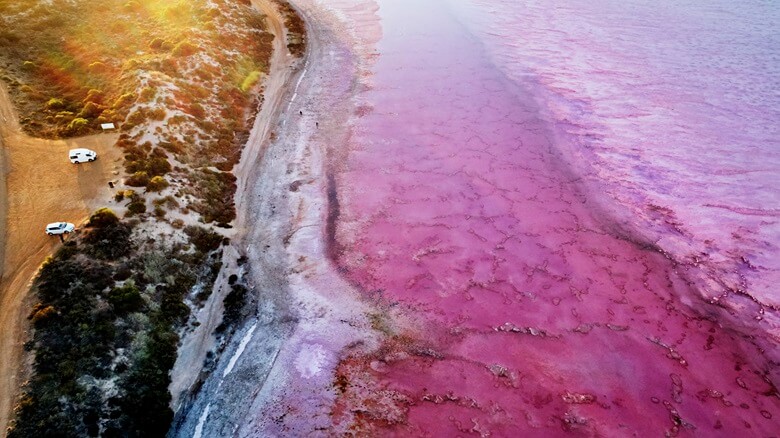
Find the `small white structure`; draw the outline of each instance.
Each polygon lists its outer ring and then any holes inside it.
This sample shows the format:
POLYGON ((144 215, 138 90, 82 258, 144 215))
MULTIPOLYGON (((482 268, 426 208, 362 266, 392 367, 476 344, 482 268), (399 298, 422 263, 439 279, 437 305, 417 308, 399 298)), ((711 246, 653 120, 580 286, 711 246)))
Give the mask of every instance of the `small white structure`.
POLYGON ((97 156, 96 152, 88 149, 82 148, 75 149, 71 149, 69 152, 69 158, 72 163, 79 163, 90 162, 95 160, 97 156))
POLYGON ((47 225, 45 231, 47 235, 57 235, 66 234, 72 232, 75 228, 74 224, 65 222, 54 222, 56 223, 51 223, 47 225))
POLYGON ((104 123, 100 125, 103 130, 111 130, 115 129, 115 124, 113 123, 104 123))

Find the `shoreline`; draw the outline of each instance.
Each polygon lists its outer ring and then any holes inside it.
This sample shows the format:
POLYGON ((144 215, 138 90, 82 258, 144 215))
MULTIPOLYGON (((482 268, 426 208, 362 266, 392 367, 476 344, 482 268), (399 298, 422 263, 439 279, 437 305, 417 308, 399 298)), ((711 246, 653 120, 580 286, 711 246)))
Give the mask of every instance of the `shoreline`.
MULTIPOLYGON (((480 45, 469 46, 460 32, 442 35, 441 39, 463 49, 460 71, 450 58, 433 58, 448 69, 417 69, 420 60, 437 50, 425 26, 417 33, 420 52, 396 41, 415 41, 415 31, 402 29, 405 4, 382 2, 396 42, 377 65, 376 92, 367 93, 365 100, 376 112, 357 124, 352 145, 358 151, 349 159, 339 195, 342 205, 339 229, 349 251, 343 254, 344 268, 366 291, 383 290, 394 304, 414 303, 427 312, 418 314, 433 327, 418 333, 419 346, 392 345, 360 358, 347 358, 335 381, 347 388, 333 419, 337 427, 355 414, 355 425, 366 424, 375 433, 389 423, 410 434, 445 427, 429 419, 453 417, 451 435, 471 418, 456 415, 454 405, 440 406, 439 397, 474 398, 483 408, 467 414, 483 425, 495 419, 489 403, 508 411, 536 394, 555 402, 544 408, 532 404, 525 411, 545 422, 569 408, 571 397, 559 397, 575 390, 589 399, 613 400, 630 393, 631 404, 602 405, 641 431, 665 425, 666 413, 643 395, 660 400, 668 387, 736 389, 733 397, 745 397, 745 406, 765 408, 770 402, 760 399, 763 382, 740 383, 754 378, 750 372, 736 373, 743 363, 732 364, 717 356, 747 358, 758 374, 767 367, 763 355, 756 357, 751 345, 721 327, 717 320, 689 311, 690 284, 674 261, 596 223, 589 198, 580 193, 577 179, 560 166, 544 119, 511 88, 499 86, 503 77, 480 54, 480 45), (624 364, 647 377, 638 381, 619 367, 624 364), (510 389, 521 375, 526 386, 522 392, 510 389), (388 402, 387 388, 397 395, 395 406, 388 402), (424 133, 404 135, 406 125, 424 133), (463 82, 463 88, 452 98, 450 91, 463 82), (463 376, 464 381, 455 385, 449 376, 463 376), (703 368, 717 371, 715 376, 700 372, 703 368), (439 109, 454 108, 450 116, 439 109), (738 393, 751 387, 753 395, 738 393), (434 353, 414 357, 421 350, 434 353), (458 215, 468 211, 468 222, 458 215)), ((705 402, 688 393, 680 415, 702 428, 714 424, 705 402)), ((614 419, 597 412, 585 417, 592 433, 605 433, 615 426, 614 419)), ((772 414, 731 414, 729 421, 739 427, 737 417, 763 422, 772 414)), ((523 428, 522 414, 496 425, 523 428)), ((268 406, 282 416, 275 399, 268 406)), ((432 14, 430 24, 442 16, 432 14)))
MULTIPOLYGON (((289 80, 293 74, 294 60, 290 59, 286 43, 286 30, 283 19, 269 0, 253 0, 252 5, 267 16, 269 28, 275 37, 274 42, 275 47, 269 74, 266 78, 262 94, 261 107, 258 113, 249 139, 242 152, 241 160, 234 169, 238 184, 235 194, 235 201, 237 206, 237 216, 231 245, 227 247, 230 253, 223 258, 224 266, 237 266, 237 260, 243 253, 238 242, 244 241, 245 228, 243 210, 238 207, 242 195, 245 191, 246 178, 244 174, 250 171, 260 155, 278 117, 289 80)), ((172 373, 172 381, 170 386, 173 408, 176 415, 172 427, 175 428, 181 410, 187 411, 187 403, 192 401, 192 389, 202 383, 201 378, 202 367, 208 353, 215 345, 214 331, 221 322, 224 296, 228 291, 226 274, 220 276, 208 301, 198 312, 197 319, 201 324, 183 338, 172 373)), ((223 274, 229 270, 223 268, 223 274)))
POLYGON ((214 436, 229 432, 241 435, 271 435, 294 431, 302 432, 330 426, 327 410, 335 401, 337 395, 331 381, 341 353, 354 347, 371 349, 378 344, 378 337, 367 316, 371 310, 357 291, 341 277, 328 254, 328 223, 331 216, 329 198, 333 188, 328 176, 337 158, 332 155, 336 146, 346 144, 349 121, 355 110, 354 94, 362 89, 359 60, 337 32, 338 19, 328 14, 325 18, 315 15, 324 12, 316 5, 294 1, 294 7, 306 24, 307 44, 303 65, 291 73, 278 102, 268 99, 256 123, 236 171, 238 177, 236 242, 238 251, 248 258, 250 286, 258 299, 258 315, 248 319, 234 335, 186 412, 179 412, 170 435, 175 436, 214 436), (294 418, 286 416, 295 410, 294 418))
MULTIPOLYGON (((340 213, 332 201, 360 192, 382 177, 370 166, 364 180, 341 187, 344 191, 338 192, 339 173, 332 174, 345 162, 328 155, 344 144, 341 136, 350 130, 349 121, 340 124, 341 131, 327 131, 327 124, 321 124, 326 138, 308 131, 313 120, 310 116, 338 114, 337 109, 329 106, 327 84, 315 71, 336 74, 322 67, 342 55, 333 47, 346 41, 338 38, 344 28, 322 19, 322 5, 313 5, 306 0, 295 0, 304 17, 311 35, 307 55, 314 73, 292 97, 303 101, 288 106, 280 121, 279 135, 263 157, 271 163, 259 163, 255 186, 242 183, 240 216, 257 217, 258 228, 280 226, 288 217, 293 219, 290 231, 281 245, 275 232, 254 231, 254 246, 269 244, 265 249, 246 247, 253 263, 263 264, 287 256, 288 273, 282 273, 289 281, 273 298, 286 297, 291 305, 280 317, 268 309, 239 332, 222 359, 211 386, 201 398, 206 400, 192 414, 192 425, 199 434, 217 433, 230 425, 234 433, 244 436, 267 435, 318 430, 335 431, 344 426, 352 412, 362 412, 375 419, 405 426, 396 414, 413 405, 418 423, 409 424, 428 426, 430 430, 441 425, 429 424, 419 418, 435 418, 447 410, 423 403, 460 391, 457 396, 472 396, 480 390, 469 385, 450 386, 449 375, 468 375, 474 386, 499 387, 500 382, 512 382, 522 371, 530 382, 528 391, 558 402, 546 408, 535 406, 529 411, 539 418, 552 418, 579 398, 588 402, 602 396, 602 391, 631 395, 633 406, 601 405, 623 415, 632 427, 649 430, 658 427, 677 427, 684 417, 703 427, 708 410, 701 399, 688 398, 680 418, 677 410, 672 411, 672 424, 666 424, 667 412, 656 408, 665 389, 670 388, 676 403, 682 403, 681 389, 710 385, 731 389, 735 383, 746 391, 750 386, 756 397, 763 382, 740 383, 755 376, 730 374, 729 364, 713 358, 716 353, 736 357, 751 356, 754 344, 733 340, 742 333, 725 329, 719 322, 685 300, 692 285, 679 271, 680 265, 658 249, 626 237, 595 214, 592 204, 582 207, 590 198, 579 192, 576 177, 561 169, 554 153, 517 155, 528 159, 513 162, 535 163, 527 169, 529 187, 546 189, 547 198, 532 197, 517 187, 512 202, 529 209, 533 218, 521 227, 527 234, 508 245, 495 246, 496 253, 528 254, 515 262, 525 271, 529 291, 507 290, 499 302, 496 297, 482 291, 472 294, 468 288, 457 298, 466 301, 448 309, 433 308, 463 325, 448 327, 453 331, 418 330, 419 340, 439 336, 440 343, 432 342, 440 350, 415 358, 414 348, 389 342, 379 354, 371 350, 373 328, 358 311, 350 313, 351 302, 362 303, 361 296, 333 269, 339 259, 322 255, 338 249, 333 230, 340 227, 342 237, 347 237, 370 220, 354 214, 352 223, 336 216, 350 213, 349 202, 344 202, 340 213), (342 397, 333 412, 343 417, 327 417, 333 401, 333 385, 343 383, 344 388, 356 390, 342 397), (528 372, 522 361, 503 353, 519 350, 541 368, 552 372, 528 372), (411 400, 410 405, 381 406, 388 399, 380 389, 396 388, 399 400, 411 400), (689 362, 705 366, 717 366, 721 371, 717 377, 685 370, 689 362), (219 391, 251 391, 232 403, 244 405, 246 400, 251 400, 251 410, 231 406, 230 395, 220 395, 219 391), (435 363, 443 370, 440 374, 424 372, 431 356, 442 355, 435 363), (268 181, 292 188, 288 196, 275 198, 269 191, 280 190, 268 181), (641 382, 619 368, 622 363, 646 375, 641 382), (534 293, 532 289, 555 285, 562 284, 558 294, 534 293), (258 383, 241 385, 231 376, 234 366, 238 375, 258 383), (570 252, 554 251, 550 248, 563 242, 577 249, 570 252), (576 288, 593 280, 601 287, 588 297, 588 287, 576 288), (327 33, 337 28, 339 35, 318 47, 327 33), (344 366, 334 378, 332 367, 345 357, 344 366), (552 271, 574 272, 570 276, 555 276, 547 271, 549 264, 552 271), (467 355, 473 368, 458 363, 461 354, 467 355), (659 390, 648 404, 641 393, 659 390), (557 219, 551 223, 537 224, 533 221, 545 217, 557 219), (273 355, 263 356, 272 343, 262 338, 273 338, 273 355), (287 176, 274 172, 273 165, 282 170, 287 164, 287 176), (689 330, 688 324, 695 321, 701 330, 689 330), (568 313, 556 309, 561 304, 572 308, 568 313), (360 355, 361 350, 371 353, 350 360, 349 355, 360 355), (485 343, 481 336, 490 336, 498 340, 485 343), (394 355, 407 357, 392 365, 394 355), (421 376, 419 380, 409 377, 410 370, 421 376), (457 339, 466 330, 468 342, 457 339), (366 405, 380 406, 376 411, 366 410, 366 405), (592 245, 599 245, 604 254, 592 250, 592 245), (366 388, 373 384, 377 390, 373 395, 366 388), (477 305, 468 304, 479 292, 477 305), (353 332, 342 328, 343 323, 355 328, 353 332), (545 316, 556 316, 556 322, 544 320, 545 316), (339 337, 339 341, 328 340, 326 336, 339 337), (273 203, 280 199, 286 201, 280 206, 273 203), (664 321, 653 328, 651 321, 664 321), (620 351, 621 355, 609 356, 613 351, 620 351), (578 364, 567 370, 566 363, 578 364), (630 279, 621 283, 618 276, 630 279), (610 263, 599 259, 609 256, 610 263), (462 346, 466 353, 451 345, 462 346), (538 353, 549 348, 548 354, 538 353)), ((511 285, 511 274, 485 263, 482 278, 486 284, 494 283, 492 276, 511 285)), ((398 244, 395 253, 430 255, 423 263, 448 254, 434 245, 426 252, 398 244)), ((524 140, 552 147, 544 129, 531 129, 545 124, 541 121, 525 132, 524 140)), ((615 425, 608 417, 592 414, 594 430, 609 430, 615 425)), ((418 298, 402 295, 409 287, 399 283, 392 289, 403 292, 390 298, 402 303, 418 298)), ((517 394, 508 389, 504 406, 523 405, 517 394)), ((490 389, 481 394, 485 403, 503 395, 501 390, 490 389)), ((385 278, 398 277, 402 262, 379 274, 385 278)), ((484 150, 472 151, 476 163, 493 163, 497 161, 479 155, 484 150)), ((367 266, 364 258, 353 249, 352 266, 367 266)), ((366 281, 366 291, 379 290, 388 283, 366 281)), ((762 358, 749 361, 756 373, 765 368, 761 349, 762 358)), ((382 231, 400 229, 397 222, 368 235, 383 236, 382 231)), ((497 111, 519 109, 517 102, 507 102, 507 107, 493 108, 497 111)), ((360 77, 356 75, 349 84, 354 97, 360 77)), ((522 417, 506 422, 506 426, 522 426, 522 417)), ((367 136, 360 139, 367 143, 382 144, 380 140, 367 136)), ((380 154, 365 160, 376 164, 385 158, 380 154)), ((387 241, 381 241, 369 249, 388 248, 387 241)), ((253 274, 261 283, 264 266, 253 274)), ((365 159, 365 151, 357 140, 358 153, 365 159)), ((754 398, 757 407, 765 407, 762 399, 754 398)), ((771 412, 761 413, 763 419, 771 419, 771 412)), ((516 119, 524 128, 529 120, 516 119)), ((354 176, 359 170, 354 166, 349 170, 354 176)), ((187 429, 180 429, 180 436, 187 436, 187 429)), ((492 414, 484 408, 485 420, 492 414)), ((408 83, 424 84, 423 79, 408 83)), ((441 301, 434 295, 430 302, 441 301)), ((469 261, 479 259, 469 254, 469 261)))

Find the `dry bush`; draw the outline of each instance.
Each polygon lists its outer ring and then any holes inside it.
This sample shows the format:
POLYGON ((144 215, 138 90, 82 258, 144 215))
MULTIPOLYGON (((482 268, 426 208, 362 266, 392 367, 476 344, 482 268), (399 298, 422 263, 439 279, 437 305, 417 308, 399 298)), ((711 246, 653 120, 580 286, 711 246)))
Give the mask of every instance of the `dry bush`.
POLYGON ((89 125, 89 121, 83 118, 76 118, 71 120, 67 127, 66 132, 70 135, 79 135, 84 134, 88 131, 89 125))
POLYGON ((144 187, 148 185, 150 181, 149 174, 145 171, 137 171, 130 176, 125 180, 125 184, 132 187, 144 187))
POLYGON ((157 90, 153 87, 145 87, 141 92, 140 94, 139 101, 144 103, 148 103, 152 101, 156 95, 157 94, 157 90))
POLYGON ((193 55, 199 51, 198 46, 186 40, 184 40, 176 45, 173 49, 172 54, 178 57, 185 57, 193 55))
POLYGON ((131 216, 146 213, 147 209, 145 202, 142 200, 136 200, 127 205, 128 213, 127 211, 127 216, 131 216))
POLYGON ((169 186, 169 184, 167 180, 161 176, 155 176, 150 179, 146 186, 147 191, 154 192, 158 192, 163 190, 169 186))

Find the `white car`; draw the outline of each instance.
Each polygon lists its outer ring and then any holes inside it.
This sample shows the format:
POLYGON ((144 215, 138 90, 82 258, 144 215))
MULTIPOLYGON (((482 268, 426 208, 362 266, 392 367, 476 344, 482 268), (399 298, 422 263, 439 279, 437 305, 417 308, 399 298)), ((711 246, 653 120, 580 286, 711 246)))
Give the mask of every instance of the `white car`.
POLYGON ((72 232, 75 228, 74 224, 65 222, 54 222, 56 223, 51 223, 46 226, 46 235, 57 235, 66 234, 72 232))
POLYGON ((85 148, 78 148, 76 149, 71 149, 69 152, 69 158, 72 163, 79 163, 90 162, 95 160, 97 156, 96 152, 85 148))

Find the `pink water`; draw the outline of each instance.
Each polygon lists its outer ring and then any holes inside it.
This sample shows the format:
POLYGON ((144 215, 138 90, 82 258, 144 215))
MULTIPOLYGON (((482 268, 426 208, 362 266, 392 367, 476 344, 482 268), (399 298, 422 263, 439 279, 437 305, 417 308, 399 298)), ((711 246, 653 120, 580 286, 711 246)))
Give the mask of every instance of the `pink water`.
POLYGON ((707 436, 774 436, 780 428, 778 313, 780 185, 780 39, 775 29, 780 10, 773 2, 715 2, 694 6, 643 1, 573 0, 560 7, 543 0, 380 0, 379 18, 341 11, 357 32, 371 26, 358 20, 379 19, 383 35, 370 68, 370 89, 359 94, 347 159, 338 163, 339 219, 337 230, 338 264, 367 297, 404 318, 376 323, 390 335, 381 350, 344 359, 338 369, 344 391, 332 416, 341 427, 371 432, 441 436, 473 434, 509 436, 584 434, 613 436, 677 434, 707 436))

